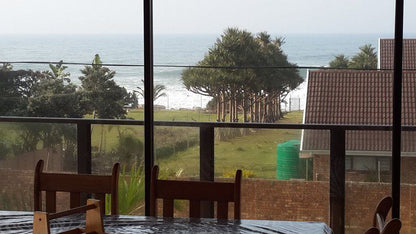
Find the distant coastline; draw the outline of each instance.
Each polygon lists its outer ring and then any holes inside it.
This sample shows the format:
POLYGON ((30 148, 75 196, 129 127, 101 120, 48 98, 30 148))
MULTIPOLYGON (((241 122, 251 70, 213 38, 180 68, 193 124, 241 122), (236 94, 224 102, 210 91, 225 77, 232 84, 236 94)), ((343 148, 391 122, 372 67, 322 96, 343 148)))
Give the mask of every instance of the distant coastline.
MULTIPOLYGON (((121 64, 143 64, 143 40, 140 34, 56 34, 52 35, 44 34, 6 34, 0 38, 0 61, 45 61, 56 62, 62 60, 66 62, 73 62, 90 63, 97 52, 104 63, 121 64)), ((288 34, 284 35, 272 34, 273 37, 278 36, 285 38, 285 42, 282 46, 283 51, 287 54, 289 61, 300 66, 327 66, 329 62, 335 55, 343 54, 349 57, 357 53, 361 45, 368 44, 377 45, 378 37, 393 37, 389 34, 288 34)), ((154 40, 154 65, 181 65, 185 66, 194 65, 201 60, 220 35, 208 34, 155 34, 154 40)), ((181 81, 181 73, 184 68, 172 67, 154 67, 154 83, 166 85, 167 96, 159 99, 154 103, 171 109, 204 107, 211 97, 197 95, 186 90, 181 81)), ((114 80, 120 85, 131 91, 141 84, 143 77, 143 67, 109 67, 116 72, 114 80)), ((80 69, 84 66, 68 65, 68 70, 71 74, 72 83, 79 84, 80 69)), ((18 64, 13 64, 14 69, 48 70, 48 65, 18 64)), ((301 98, 305 95, 303 91, 299 90, 289 96, 297 95, 301 98)), ((299 72, 304 76, 307 72, 303 70, 299 72)))

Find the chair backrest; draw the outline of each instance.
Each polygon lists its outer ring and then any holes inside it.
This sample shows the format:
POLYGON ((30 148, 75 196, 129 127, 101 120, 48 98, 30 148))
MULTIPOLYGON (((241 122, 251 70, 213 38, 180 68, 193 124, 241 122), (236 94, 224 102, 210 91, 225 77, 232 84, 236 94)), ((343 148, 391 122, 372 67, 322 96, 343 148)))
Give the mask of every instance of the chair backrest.
POLYGON ((380 234, 380 233, 379 229, 375 227, 372 227, 368 229, 365 233, 366 234, 380 234))
POLYGON ((159 168, 157 165, 152 168, 150 199, 150 215, 157 217, 157 198, 163 199, 163 217, 173 217, 174 204, 174 200, 189 200, 189 204, 190 208, 189 213, 189 217, 194 218, 200 218, 200 201, 217 201, 217 219, 228 219, 228 202, 234 202, 234 219, 238 220, 241 219, 241 206, 240 202, 241 198, 241 180, 242 174, 241 170, 236 170, 235 183, 199 181, 187 181, 165 180, 158 180, 159 168))
POLYGON ((379 202, 376 208, 373 219, 373 227, 378 227, 381 231, 382 229, 382 227, 384 227, 386 220, 388 214, 392 206, 393 201, 391 196, 386 196, 379 202))
POLYGON ((392 219, 387 222, 386 223, 387 216, 392 206, 393 201, 392 197, 388 196, 386 196, 379 202, 376 208, 373 218, 373 227, 367 230, 365 234, 378 234, 376 233, 385 234, 398 234, 400 230, 402 225, 400 219, 395 219, 397 218, 392 219))
POLYGON ((386 224, 383 228, 380 233, 383 234, 399 234, 399 232, 401 228, 402 225, 400 219, 397 219, 395 218, 386 223, 386 224))
POLYGON ((46 212, 51 213, 56 213, 56 192, 70 192, 70 208, 81 206, 81 193, 89 193, 93 194, 95 199, 100 200, 101 212, 105 213, 105 194, 111 194, 111 214, 118 215, 118 187, 119 167, 119 163, 114 164, 112 171, 112 175, 101 175, 79 174, 51 173, 42 172, 44 164, 43 160, 39 160, 36 166, 34 182, 34 211, 42 211, 42 191, 45 191, 46 195, 45 201, 46 203, 46 212))

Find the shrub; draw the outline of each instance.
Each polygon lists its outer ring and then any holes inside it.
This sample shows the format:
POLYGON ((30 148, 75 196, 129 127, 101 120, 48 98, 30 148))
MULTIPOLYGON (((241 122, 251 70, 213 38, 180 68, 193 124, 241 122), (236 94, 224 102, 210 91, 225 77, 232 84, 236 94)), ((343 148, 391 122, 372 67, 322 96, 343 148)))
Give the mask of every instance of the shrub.
MULTIPOLYGON (((119 181, 119 189, 118 193, 119 199, 119 210, 120 214, 134 214, 143 207, 145 193, 144 190, 144 171, 142 165, 138 166, 135 164, 131 166, 129 171, 126 170, 126 166, 123 166, 120 174, 119 181)), ((111 195, 106 195, 106 214, 110 213, 111 209, 111 195)))

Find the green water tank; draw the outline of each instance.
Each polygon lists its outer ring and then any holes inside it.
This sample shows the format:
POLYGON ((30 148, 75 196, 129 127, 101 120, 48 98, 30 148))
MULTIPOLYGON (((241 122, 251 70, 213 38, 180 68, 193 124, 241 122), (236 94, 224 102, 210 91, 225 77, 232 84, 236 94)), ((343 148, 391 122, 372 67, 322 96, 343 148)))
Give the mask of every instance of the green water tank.
POLYGON ((299 178, 298 172, 299 158, 300 140, 290 140, 283 143, 277 145, 277 174, 276 178, 279 180, 286 180, 294 178, 299 178))

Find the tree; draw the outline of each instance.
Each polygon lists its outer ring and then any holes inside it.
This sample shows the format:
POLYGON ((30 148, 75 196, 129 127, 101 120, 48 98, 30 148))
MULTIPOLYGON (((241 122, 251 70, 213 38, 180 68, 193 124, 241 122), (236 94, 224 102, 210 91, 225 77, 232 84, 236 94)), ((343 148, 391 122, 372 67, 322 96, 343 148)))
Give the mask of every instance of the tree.
POLYGON ((335 56, 334 60, 332 60, 329 64, 330 67, 333 68, 345 69, 348 68, 349 62, 349 58, 342 54, 339 55, 335 56))
POLYGON ((27 108, 29 100, 32 96, 33 90, 39 81, 41 79, 46 76, 44 73, 38 71, 26 70, 19 70, 15 71, 6 69, 7 70, 0 70, 0 115, 7 116, 27 116, 28 112, 27 108))
POLYGON ((10 63, 3 63, 1 69, 0 67, 0 71, 10 71, 14 68, 13 67, 10 63))
MULTIPOLYGON (((21 70, 13 71, 12 68, 0 70, 0 115, 6 115, 28 116, 43 117, 82 117, 84 112, 80 105, 80 95, 76 90, 76 86, 70 83, 69 74, 64 72, 65 68, 59 65, 55 66, 51 65, 51 67, 58 67, 61 75, 54 75, 58 73, 52 71, 41 71, 21 70)), ((73 133, 75 128, 69 125, 55 124, 40 124, 18 123, 17 128, 23 133, 19 135, 20 142, 18 151, 31 151, 36 150, 40 142, 47 148, 52 148, 60 144, 66 149, 75 148, 76 137, 73 133)), ((65 152, 71 152, 70 150, 65 152)))
MULTIPOLYGON (((153 91, 153 101, 155 101, 159 98, 168 95, 165 92, 166 88, 165 86, 161 84, 158 84, 154 86, 153 91)), ((144 98, 144 89, 141 87, 137 87, 138 89, 137 93, 144 98)), ((144 86, 144 80, 141 80, 143 84, 144 86)))
POLYGON ((66 73, 65 70, 68 67, 63 65, 63 61, 61 59, 60 62, 58 64, 54 65, 53 64, 49 64, 49 66, 51 70, 51 74, 53 78, 58 79, 62 79, 68 82, 70 82, 69 75, 70 77, 70 73, 66 73))
POLYGON ((76 91, 77 87, 69 82, 69 78, 56 76, 53 73, 47 72, 43 78, 39 80, 32 90, 32 96, 29 98, 27 107, 28 111, 28 115, 39 117, 55 117, 78 118, 82 118, 86 111, 81 102, 82 98, 81 93, 76 91))
POLYGON ((203 60, 199 61, 197 65, 205 68, 190 68, 183 71, 182 76, 182 80, 186 88, 192 92, 199 94, 214 97, 217 111, 217 121, 225 121, 225 115, 229 112, 230 122, 237 122, 239 110, 243 110, 244 121, 269 122, 273 122, 280 118, 280 105, 281 97, 290 90, 294 88, 304 80, 299 75, 295 65, 288 62, 287 57, 281 49, 282 38, 271 39, 270 35, 264 32, 255 36, 245 30, 240 30, 236 28, 228 28, 215 43, 203 60), (271 67, 286 67, 284 69, 276 69, 271 67), (214 69, 208 67, 224 67, 214 69), (265 69, 255 67, 270 67, 265 69), (250 118, 247 117, 249 111, 250 118))
POLYGON ((359 53, 353 57, 352 58, 349 64, 349 68, 358 69, 377 69, 377 55, 375 51, 375 49, 371 44, 367 44, 361 47, 360 48, 360 53, 359 53))
POLYGON ((128 96, 126 89, 119 86, 113 80, 115 72, 106 67, 102 66, 101 58, 96 53, 92 66, 85 66, 85 68, 81 70, 83 76, 79 77, 81 81, 81 87, 83 92, 84 102, 88 111, 93 114, 93 118, 125 118, 126 111, 123 108, 126 103, 128 96))

